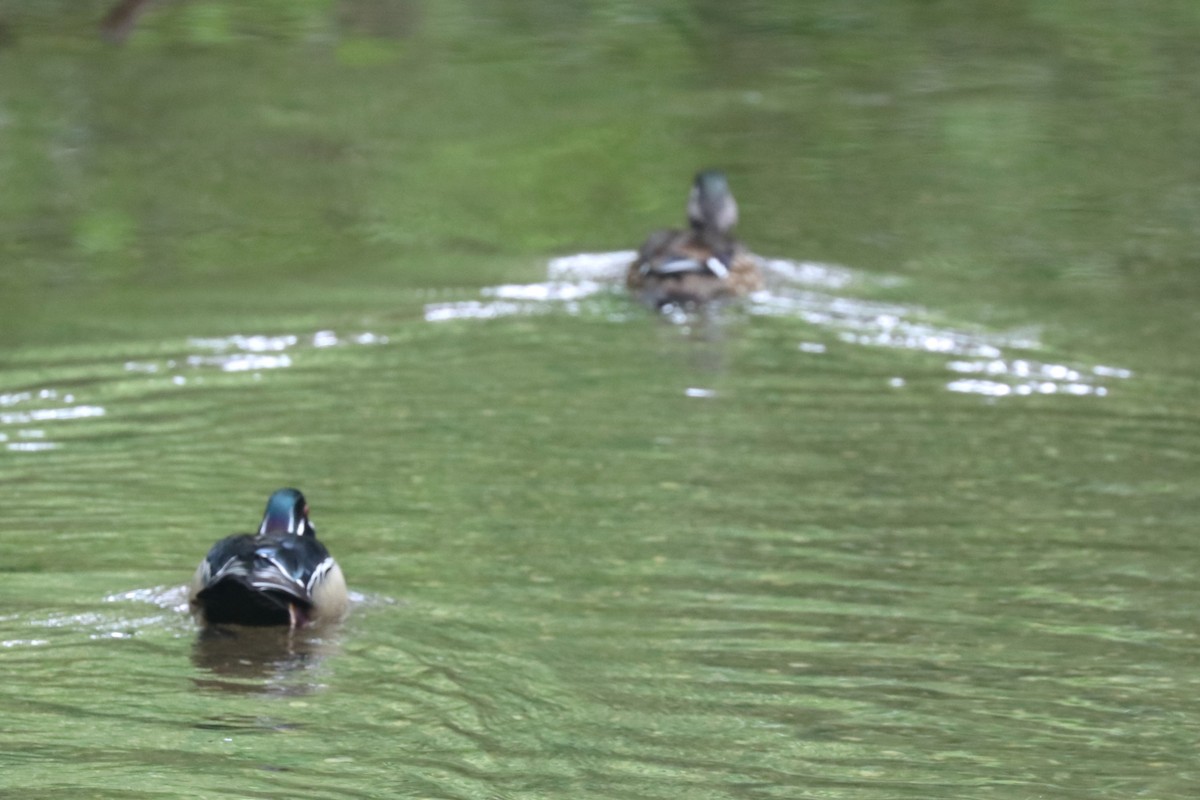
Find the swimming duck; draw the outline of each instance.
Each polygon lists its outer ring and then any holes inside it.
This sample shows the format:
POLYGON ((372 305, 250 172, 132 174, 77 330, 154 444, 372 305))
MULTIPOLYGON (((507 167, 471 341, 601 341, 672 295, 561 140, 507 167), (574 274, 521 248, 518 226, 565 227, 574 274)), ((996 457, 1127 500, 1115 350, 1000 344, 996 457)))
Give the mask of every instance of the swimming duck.
POLYGON ((303 494, 296 489, 284 488, 271 494, 257 534, 236 534, 216 542, 197 569, 189 589, 189 607, 201 624, 282 625, 297 629, 309 624, 341 619, 349 605, 345 580, 340 568, 328 551, 316 538, 316 531, 308 516, 308 504, 303 494))
POLYGON ((649 305, 658 308, 668 305, 698 305, 718 298, 742 295, 762 287, 762 279, 756 259, 731 234, 738 220, 738 209, 723 172, 710 170, 696 174, 687 206, 688 230, 662 230, 652 233, 639 250, 637 258, 628 269, 626 284, 634 294, 649 305))

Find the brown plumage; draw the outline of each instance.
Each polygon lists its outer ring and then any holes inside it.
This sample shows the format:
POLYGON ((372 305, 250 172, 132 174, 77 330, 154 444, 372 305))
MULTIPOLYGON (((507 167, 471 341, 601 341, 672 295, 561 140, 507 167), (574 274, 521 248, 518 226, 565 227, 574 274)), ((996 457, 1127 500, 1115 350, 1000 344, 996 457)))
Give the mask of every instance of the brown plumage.
POLYGON ((732 230, 738 219, 737 207, 724 175, 716 171, 704 171, 696 176, 688 201, 689 228, 685 230, 661 230, 651 234, 639 250, 637 259, 629 266, 626 283, 632 293, 650 306, 660 308, 669 305, 694 306, 722 298, 744 295, 762 287, 762 278, 756 258, 732 237, 732 230))

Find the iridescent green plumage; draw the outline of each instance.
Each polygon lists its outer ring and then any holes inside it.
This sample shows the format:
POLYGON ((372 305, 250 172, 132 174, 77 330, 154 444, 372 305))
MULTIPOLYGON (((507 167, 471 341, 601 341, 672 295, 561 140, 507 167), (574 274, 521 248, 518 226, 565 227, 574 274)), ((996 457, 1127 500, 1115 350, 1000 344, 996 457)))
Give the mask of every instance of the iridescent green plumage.
POLYGON ((189 604, 193 613, 205 624, 280 625, 301 627, 310 623, 340 619, 348 609, 348 594, 340 568, 324 546, 316 538, 316 530, 309 519, 307 503, 302 493, 294 489, 280 489, 271 495, 257 534, 236 534, 217 541, 197 569, 189 593, 189 604))

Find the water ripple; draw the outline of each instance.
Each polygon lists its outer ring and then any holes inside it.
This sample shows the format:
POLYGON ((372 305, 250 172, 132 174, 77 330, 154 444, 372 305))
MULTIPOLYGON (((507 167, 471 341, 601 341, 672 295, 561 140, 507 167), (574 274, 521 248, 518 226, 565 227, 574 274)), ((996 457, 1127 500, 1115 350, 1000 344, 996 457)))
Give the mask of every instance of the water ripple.
MULTIPOLYGON (((174 386, 183 387, 213 368, 223 373, 249 373, 257 377, 261 372, 292 367, 301 352, 335 347, 387 344, 387 336, 369 332, 342 334, 329 330, 320 330, 310 335, 241 335, 189 338, 183 353, 164 358, 122 360, 107 364, 97 364, 98 374, 88 376, 91 392, 106 398, 122 392, 118 385, 126 382, 119 374, 139 381, 163 375, 174 386)), ((80 402, 73 393, 51 387, 0 392, 0 443, 9 452, 38 453, 60 449, 63 443, 47 435, 47 430, 22 426, 109 417, 109 407, 96 401, 80 402)))
MULTIPOLYGON (((37 389, 0 394, 0 407, 11 409, 0 413, 0 426, 19 426, 37 423, 65 421, 101 417, 107 413, 104 407, 97 405, 76 403, 75 395, 52 388, 37 389)), ((59 449, 60 443, 48 440, 45 430, 38 428, 22 428, 11 432, 0 431, 0 440, 8 451, 31 453, 59 449)))
MULTIPOLYGON (((1028 332, 990 332, 974 326, 953 326, 935 320, 929 311, 917 305, 870 300, 848 295, 845 291, 854 287, 893 287, 902 281, 897 277, 868 275, 843 266, 760 257, 759 264, 767 278, 768 288, 751 294, 744 307, 751 316, 796 318, 833 333, 837 341, 848 345, 902 349, 950 357, 944 368, 957 375, 944 383, 945 390, 994 398, 1041 395, 1106 396, 1112 381, 1132 378, 1132 371, 1120 367, 1043 362, 1025 355, 1043 348, 1038 338, 1028 332)), ((491 287, 481 290, 482 299, 427 304, 424 315, 426 322, 473 320, 551 313, 601 315, 617 320, 629 318, 633 311, 617 312, 602 299, 619 293, 625 270, 636 254, 629 250, 606 253, 584 253, 550 260, 546 282, 491 287)), ((829 344, 819 341, 800 341, 797 349, 812 356, 828 353, 829 344)), ((688 313, 679 311, 666 318, 683 326, 691 322, 688 313)), ((888 381, 894 389, 908 385, 901 376, 888 381)))
POLYGON ((320 349, 347 344, 382 344, 387 342, 387 337, 368 332, 342 338, 330 330, 321 330, 304 339, 296 335, 237 335, 213 338, 193 337, 187 341, 190 346, 207 352, 207 354, 191 354, 186 359, 186 365, 194 367, 214 366, 225 372, 250 372, 291 367, 294 361, 285 351, 304 346, 320 349))

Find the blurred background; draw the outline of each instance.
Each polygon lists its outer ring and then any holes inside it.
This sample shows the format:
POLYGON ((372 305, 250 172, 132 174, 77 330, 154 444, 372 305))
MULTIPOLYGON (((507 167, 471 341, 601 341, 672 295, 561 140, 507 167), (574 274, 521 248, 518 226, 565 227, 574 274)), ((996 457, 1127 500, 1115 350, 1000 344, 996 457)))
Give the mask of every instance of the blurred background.
POLYGON ((940 299, 1093 308, 1115 296, 1145 303, 1164 326, 1194 299, 1197 198, 1195 10, 1187 2, 1154 2, 1138 9, 1070 3, 812 2, 415 2, 367 0, 228 3, 191 0, 106 3, 7 1, 2 7, 4 295, 24 297, 31 308, 4 314, 4 338, 63 330, 61 318, 37 326, 43 306, 94 302, 98 292, 128 304, 174 292, 212 295, 214 284, 275 285, 274 304, 304 304, 305 288, 371 284, 386 289, 475 285, 530 276, 545 255, 636 246, 647 229, 679 220, 689 177, 698 168, 715 165, 729 172, 743 209, 742 235, 758 250, 923 278, 940 299))
POLYGON ((471 0, 0 0, 0 670, 0 712, 10 736, 0 756, 0 789, 29 797, 391 797, 1184 798, 1194 794, 1200 706, 1196 703, 1200 344, 1200 5, 1186 0, 1129 3, 912 0, 471 0), (220 648, 197 638, 179 590, 213 540, 255 526, 269 491, 287 484, 306 491, 318 530, 345 570, 359 606, 341 630, 220 648), (740 238, 776 265, 768 292, 706 319, 666 320, 631 303, 613 276, 651 229, 682 224, 690 177, 700 168, 724 169, 741 208, 740 238))

